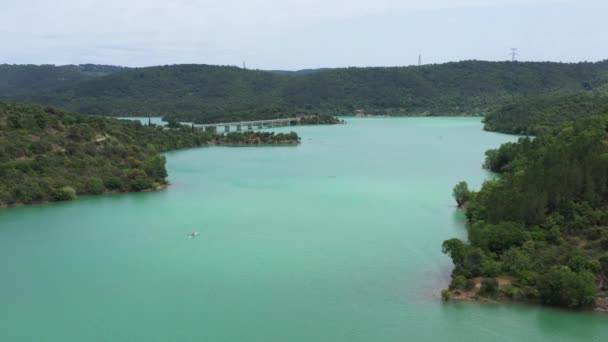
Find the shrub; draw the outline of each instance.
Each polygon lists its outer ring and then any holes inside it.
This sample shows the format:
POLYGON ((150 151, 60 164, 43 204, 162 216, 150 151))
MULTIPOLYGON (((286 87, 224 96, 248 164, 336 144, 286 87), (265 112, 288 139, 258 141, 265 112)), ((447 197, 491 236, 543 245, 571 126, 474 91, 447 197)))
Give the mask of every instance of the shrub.
POLYGON ((450 288, 454 289, 461 290, 465 289, 467 280, 464 276, 460 275, 459 275, 455 277, 454 277, 451 283, 451 284, 450 288))
POLYGON ((126 174, 128 180, 128 186, 131 191, 141 191, 152 188, 152 183, 147 175, 144 170, 136 169, 130 169, 126 174))
POLYGON ((498 293, 499 287, 497 280, 494 278, 486 278, 482 280, 482 285, 480 290, 480 294, 484 296, 492 297, 496 295, 498 293))
POLYGON ((107 177, 104 181, 105 188, 106 188, 110 190, 121 190, 123 187, 123 182, 121 178, 113 176, 107 177))
POLYGON ((466 280, 465 289, 465 290, 470 291, 474 289, 476 284, 474 279, 469 278, 469 279, 466 280))
POLYGON ((518 288, 512 285, 507 285, 499 291, 506 297, 516 300, 520 298, 521 298, 522 294, 521 290, 518 288))
POLYGON ((595 283, 595 276, 591 273, 585 270, 580 272, 575 272, 565 266, 555 266, 548 273, 541 277, 538 286, 540 297, 543 303, 547 304, 572 308, 585 307, 593 305, 597 295, 597 289, 595 283))
POLYGON ((69 186, 65 186, 55 191, 54 196, 55 200, 60 201, 68 201, 77 199, 77 197, 75 189, 69 186))
POLYGON ((90 177, 88 181, 87 182, 87 189, 88 193, 93 194, 102 194, 105 190, 104 184, 102 180, 98 177, 90 177))

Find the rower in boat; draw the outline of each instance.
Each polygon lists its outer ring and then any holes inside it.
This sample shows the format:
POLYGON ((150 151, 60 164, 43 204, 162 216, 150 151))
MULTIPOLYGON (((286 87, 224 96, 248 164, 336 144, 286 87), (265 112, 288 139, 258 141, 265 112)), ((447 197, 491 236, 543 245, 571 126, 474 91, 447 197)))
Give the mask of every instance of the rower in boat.
POLYGON ((187 234, 187 236, 189 239, 194 238, 200 235, 200 233, 198 232, 194 232, 187 234))

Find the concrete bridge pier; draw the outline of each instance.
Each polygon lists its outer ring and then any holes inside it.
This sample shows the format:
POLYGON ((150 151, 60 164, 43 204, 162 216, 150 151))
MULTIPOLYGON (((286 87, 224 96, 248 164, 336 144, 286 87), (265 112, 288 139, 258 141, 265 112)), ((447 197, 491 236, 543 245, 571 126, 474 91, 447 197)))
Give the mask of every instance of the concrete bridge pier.
POLYGON ((249 130, 253 130, 253 125, 254 124, 250 123, 247 125, 247 129, 249 130))
POLYGON ((228 125, 226 125, 224 126, 225 130, 226 133, 230 132, 230 126, 228 125))
POLYGON ((236 127, 236 131, 240 132, 242 130, 242 126, 241 124, 237 124, 236 127))

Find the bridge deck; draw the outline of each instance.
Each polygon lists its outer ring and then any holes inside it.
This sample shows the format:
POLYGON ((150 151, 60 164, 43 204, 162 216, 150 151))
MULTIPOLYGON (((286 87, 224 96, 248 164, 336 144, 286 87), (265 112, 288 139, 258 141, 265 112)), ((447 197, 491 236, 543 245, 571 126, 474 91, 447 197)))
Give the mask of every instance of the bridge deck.
POLYGON ((234 122, 222 123, 218 123, 200 124, 200 126, 205 127, 210 127, 233 126, 238 126, 257 125, 271 123, 283 123, 296 121, 299 122, 300 118, 295 117, 293 118, 286 118, 272 119, 262 120, 244 121, 234 122))
POLYGON ((245 127, 249 130, 253 130, 254 125, 259 129, 267 127, 273 127, 288 126, 292 125, 292 121, 296 123, 296 125, 300 123, 301 118, 294 117, 292 118, 284 118, 274 119, 260 120, 244 121, 224 123, 216 123, 202 124, 196 125, 204 130, 214 129, 215 133, 219 131, 221 127, 224 127, 224 132, 230 132, 230 127, 236 127, 236 131, 242 131, 242 128, 245 127))

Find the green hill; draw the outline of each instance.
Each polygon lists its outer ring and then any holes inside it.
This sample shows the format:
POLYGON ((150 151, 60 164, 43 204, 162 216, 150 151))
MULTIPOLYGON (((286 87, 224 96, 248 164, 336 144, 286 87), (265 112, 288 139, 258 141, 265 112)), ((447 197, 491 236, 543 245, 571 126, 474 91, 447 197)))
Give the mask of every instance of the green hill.
POLYGON ((523 99, 514 103, 503 106, 489 113, 484 120, 486 130, 506 133, 532 135, 541 134, 568 121, 597 114, 608 107, 608 95, 600 92, 580 92, 569 94, 549 94, 523 99))
POLYGON ((5 98, 26 93, 53 89, 72 86, 91 79, 117 72, 127 70, 121 67, 89 64, 81 65, 67 65, 63 66, 47 65, 18 65, 0 64, 0 97, 5 98))
POLYGON ((87 81, 81 84, 10 98, 15 101, 55 105, 68 110, 97 115, 122 116, 148 115, 163 116, 183 121, 209 122, 291 116, 295 113, 314 113, 340 115, 353 115, 357 110, 373 114, 398 115, 477 115, 495 109, 516 99, 555 92, 578 92, 604 86, 608 81, 608 62, 574 64, 466 61, 462 62, 413 67, 349 68, 321 70, 317 72, 292 75, 222 66, 196 65, 175 65, 133 69, 87 81))

